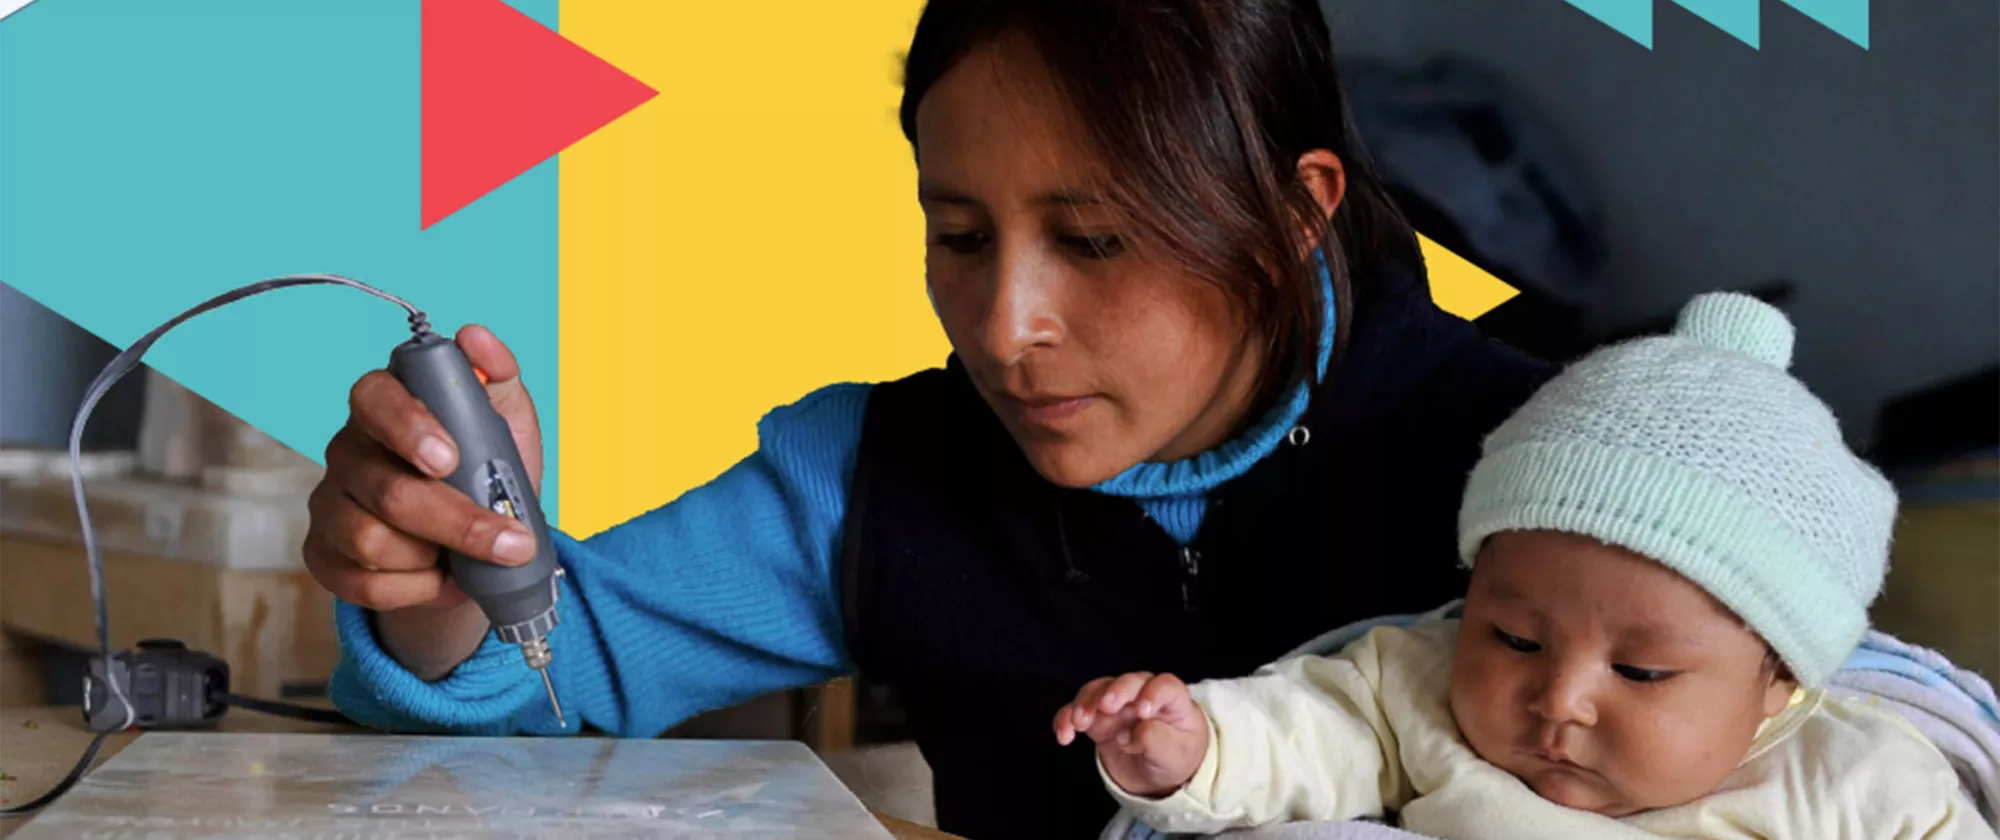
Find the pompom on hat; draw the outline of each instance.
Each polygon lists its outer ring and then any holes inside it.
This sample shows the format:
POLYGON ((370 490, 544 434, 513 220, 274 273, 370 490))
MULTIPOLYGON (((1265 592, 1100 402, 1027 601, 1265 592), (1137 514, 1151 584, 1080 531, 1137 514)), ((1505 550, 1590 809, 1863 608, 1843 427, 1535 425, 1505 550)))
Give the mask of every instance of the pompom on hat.
POLYGON ((1868 627, 1867 610, 1882 586, 1897 507, 1896 491, 1875 468, 1848 450, 1833 412, 1788 372, 1796 333, 1784 313, 1746 294, 1716 293, 1695 297, 1681 312, 1674 332, 1604 347, 1567 367, 1485 440, 1482 458, 1470 476, 1459 520, 1460 557, 1470 566, 1487 537, 1508 530, 1549 530, 1585 535, 1654 559, 1704 588, 1765 638, 1804 686, 1822 686, 1858 644, 1868 627))

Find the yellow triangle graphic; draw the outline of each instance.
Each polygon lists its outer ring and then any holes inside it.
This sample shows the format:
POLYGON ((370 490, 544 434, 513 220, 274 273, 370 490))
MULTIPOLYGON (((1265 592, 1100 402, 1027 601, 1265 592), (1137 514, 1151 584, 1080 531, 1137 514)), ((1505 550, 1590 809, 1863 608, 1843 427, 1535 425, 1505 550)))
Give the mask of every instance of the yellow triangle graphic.
POLYGON ((1446 248, 1419 234, 1419 240, 1434 301, 1442 309, 1467 320, 1478 318, 1519 294, 1517 290, 1446 248))

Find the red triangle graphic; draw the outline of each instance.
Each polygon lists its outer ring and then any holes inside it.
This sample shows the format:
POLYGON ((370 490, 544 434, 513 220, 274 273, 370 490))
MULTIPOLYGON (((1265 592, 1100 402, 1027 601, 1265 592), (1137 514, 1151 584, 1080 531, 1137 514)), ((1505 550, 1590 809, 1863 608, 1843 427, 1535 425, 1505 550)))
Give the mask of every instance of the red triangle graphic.
POLYGON ((421 28, 422 229, 441 220, 657 95, 656 91, 500 0, 423 0, 421 28))

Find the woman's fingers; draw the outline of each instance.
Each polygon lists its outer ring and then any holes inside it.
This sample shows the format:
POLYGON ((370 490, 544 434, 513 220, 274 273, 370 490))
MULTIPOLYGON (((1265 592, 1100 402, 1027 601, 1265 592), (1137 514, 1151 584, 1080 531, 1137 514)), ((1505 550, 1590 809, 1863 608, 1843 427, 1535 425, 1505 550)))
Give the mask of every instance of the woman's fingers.
POLYGON ((327 547, 366 571, 421 571, 437 568, 439 556, 437 546, 398 531, 363 509, 338 486, 324 483, 310 494, 307 505, 313 528, 327 547))
POLYGON ((518 364, 510 349, 489 329, 481 325, 467 324, 456 333, 455 340, 467 357, 468 361, 486 376, 488 389, 498 386, 518 385, 519 369, 518 364))
POLYGON ((457 466, 457 449, 447 432, 423 404, 406 390, 401 382, 385 370, 375 370, 363 375, 349 391, 350 425, 390 453, 435 479, 449 476, 457 466))
POLYGON ((542 441, 533 402, 520 377, 520 368, 510 349, 486 327, 468 324, 456 333, 455 340, 472 365, 484 375, 487 393, 496 410, 507 422, 535 492, 540 493, 542 473, 542 441))
POLYGON ((508 566, 522 565, 532 560, 538 547, 532 534, 518 521, 478 506, 469 497, 446 483, 414 473, 372 441, 350 438, 345 442, 338 473, 329 468, 329 479, 365 511, 402 536, 452 549, 469 557, 508 566))
POLYGON ((449 603, 454 599, 463 597, 448 581, 441 570, 435 568, 421 571, 373 571, 363 568, 335 549, 318 533, 310 534, 304 549, 305 564, 316 582, 341 600, 378 612, 416 606, 449 603))

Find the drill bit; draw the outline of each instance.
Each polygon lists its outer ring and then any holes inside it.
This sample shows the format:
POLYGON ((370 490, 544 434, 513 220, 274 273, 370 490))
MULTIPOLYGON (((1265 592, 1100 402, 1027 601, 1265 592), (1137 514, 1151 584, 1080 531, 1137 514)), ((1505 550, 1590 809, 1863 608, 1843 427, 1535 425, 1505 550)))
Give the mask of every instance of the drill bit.
POLYGON ((558 719, 559 725, 566 729, 567 723, 556 694, 548 668, 552 660, 552 653, 545 638, 536 638, 521 642, 521 647, 526 663, 540 674, 547 690, 551 706, 558 719))
POLYGON ((544 668, 539 670, 545 685, 552 708, 558 720, 559 726, 567 728, 566 720, 554 689, 548 671, 544 668))

